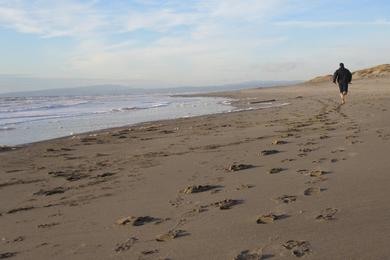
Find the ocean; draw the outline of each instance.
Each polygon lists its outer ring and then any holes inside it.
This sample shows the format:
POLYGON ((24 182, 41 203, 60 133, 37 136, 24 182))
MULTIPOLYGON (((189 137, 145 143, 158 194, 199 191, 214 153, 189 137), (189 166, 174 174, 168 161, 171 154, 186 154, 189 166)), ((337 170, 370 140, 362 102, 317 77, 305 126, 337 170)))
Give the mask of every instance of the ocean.
POLYGON ((147 95, 115 95, 93 96, 76 96, 0 97, 0 145, 19 145, 97 130, 134 124, 149 121, 187 117, 233 111, 234 107, 230 105, 231 100, 225 98, 193 97, 174 97, 167 94, 149 94, 147 95))

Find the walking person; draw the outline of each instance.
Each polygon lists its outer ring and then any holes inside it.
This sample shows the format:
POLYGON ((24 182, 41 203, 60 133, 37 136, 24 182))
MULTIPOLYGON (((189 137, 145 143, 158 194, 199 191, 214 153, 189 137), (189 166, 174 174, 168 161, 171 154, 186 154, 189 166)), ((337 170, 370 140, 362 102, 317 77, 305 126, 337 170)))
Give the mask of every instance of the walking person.
POLYGON ((341 104, 345 104, 346 102, 346 97, 348 93, 348 84, 350 84, 352 79, 352 74, 349 70, 345 68, 343 63, 340 63, 340 68, 337 70, 335 72, 333 76, 333 83, 338 83, 339 87, 341 100, 341 104))

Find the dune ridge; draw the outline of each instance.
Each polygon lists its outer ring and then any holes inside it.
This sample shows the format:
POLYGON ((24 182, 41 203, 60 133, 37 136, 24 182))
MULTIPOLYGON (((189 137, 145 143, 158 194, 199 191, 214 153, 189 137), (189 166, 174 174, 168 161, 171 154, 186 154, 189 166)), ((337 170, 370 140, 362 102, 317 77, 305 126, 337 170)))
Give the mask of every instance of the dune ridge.
MULTIPOLYGON (((368 68, 359 70, 352 72, 353 78, 353 80, 371 79, 375 78, 384 77, 390 76, 390 64, 381 64, 383 65, 379 65, 372 67, 368 68)), ((333 75, 329 74, 328 75, 320 76, 314 78, 306 82, 307 83, 320 83, 330 81, 332 81, 332 76, 333 75)))

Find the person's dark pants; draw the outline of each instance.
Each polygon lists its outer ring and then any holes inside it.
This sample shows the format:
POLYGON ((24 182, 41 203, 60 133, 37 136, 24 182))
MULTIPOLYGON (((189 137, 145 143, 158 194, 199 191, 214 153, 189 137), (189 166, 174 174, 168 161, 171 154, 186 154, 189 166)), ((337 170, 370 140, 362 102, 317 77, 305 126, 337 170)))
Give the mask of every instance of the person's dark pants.
POLYGON ((340 94, 341 93, 348 93, 348 83, 339 83, 340 94))

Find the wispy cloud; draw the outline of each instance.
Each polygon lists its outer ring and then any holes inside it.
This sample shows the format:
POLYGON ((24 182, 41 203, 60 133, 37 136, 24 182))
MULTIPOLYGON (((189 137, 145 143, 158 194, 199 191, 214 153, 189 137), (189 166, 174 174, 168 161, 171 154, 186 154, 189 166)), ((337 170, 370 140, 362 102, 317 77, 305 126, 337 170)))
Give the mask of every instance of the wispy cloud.
POLYGON ((292 27, 314 28, 323 27, 340 27, 361 26, 388 26, 390 25, 390 21, 385 19, 381 20, 369 21, 287 21, 275 22, 274 24, 279 26, 292 27))
MULTIPOLYGON (((332 7, 344 5, 357 13, 362 12, 358 2, 352 7, 335 0, 314 1, 304 0, 167 0, 162 1, 150 0, 106 1, 102 0, 0 0, 0 28, 45 42, 52 50, 47 56, 47 64, 57 65, 42 67, 41 71, 31 65, 17 66, 22 71, 12 70, 5 60, 0 63, 0 71, 7 73, 29 73, 37 71, 42 75, 47 72, 78 77, 129 78, 140 80, 157 80, 182 84, 202 84, 255 79, 299 78, 313 70, 314 65, 305 66, 314 54, 330 63, 334 59, 341 59, 346 52, 333 51, 331 55, 320 48, 324 45, 337 46, 347 42, 351 46, 349 39, 326 42, 326 37, 317 30, 303 30, 298 36, 296 28, 342 28, 346 27, 367 28, 364 33, 354 34, 355 38, 365 42, 364 34, 373 31, 371 27, 381 28, 390 25, 390 21, 380 17, 388 17, 388 12, 379 9, 373 14, 369 15, 365 13, 367 21, 361 21, 361 15, 350 15, 344 20, 339 20, 332 16, 332 7), (307 38, 318 40, 317 44, 308 44, 307 38), (321 9, 325 4, 329 9, 326 15, 321 9), (72 40, 61 42, 64 38, 72 40)), ((43 48, 40 54, 44 53, 49 48, 43 48)), ((385 41, 376 41, 376 46, 385 41)), ((19 56, 22 64, 25 57, 19 56)), ((318 68, 326 66, 318 63, 318 68)), ((354 57, 351 53, 347 58, 354 57)), ((358 49, 363 49, 363 43, 358 49)))
POLYGON ((81 3, 74 1, 16 1, 12 4, 4 4, 0 3, 0 25, 24 33, 28 33, 37 34, 44 37, 61 37, 66 36, 68 37, 81 35, 87 33, 93 32, 104 27, 106 18, 104 14, 97 11, 93 8, 96 1, 92 1, 81 3))

